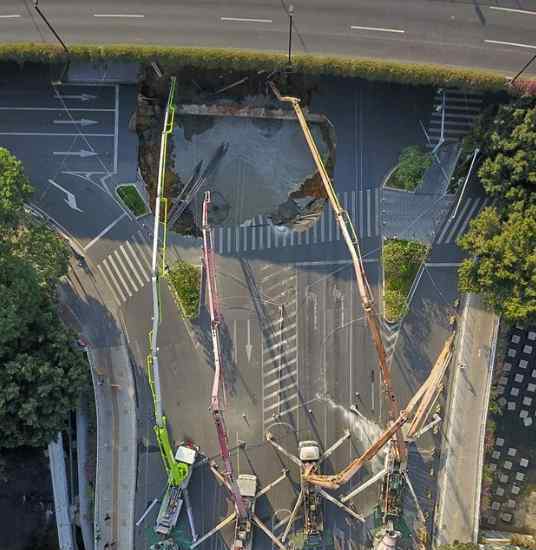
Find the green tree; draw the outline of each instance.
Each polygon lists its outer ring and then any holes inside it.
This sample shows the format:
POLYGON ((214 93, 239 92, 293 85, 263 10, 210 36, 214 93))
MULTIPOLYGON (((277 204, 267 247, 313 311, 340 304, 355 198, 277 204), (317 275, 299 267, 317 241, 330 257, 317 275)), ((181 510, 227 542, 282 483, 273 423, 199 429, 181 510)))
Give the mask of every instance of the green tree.
POLYGON ((195 318, 198 313, 200 294, 200 269, 184 261, 177 261, 171 268, 167 275, 169 281, 184 313, 187 318, 195 318))
POLYGON ((527 106, 525 99, 524 102, 506 106, 501 106, 493 119, 488 119, 489 127, 481 132, 480 145, 484 159, 478 173, 487 193, 502 201, 510 203, 522 200, 536 203, 536 106, 527 106))
POLYGON ((33 190, 23 171, 22 163, 15 158, 7 149, 0 147, 0 224, 4 229, 18 225, 23 208, 24 201, 28 200, 31 195, 33 190))
POLYGON ((23 204, 32 191, 19 162, 4 149, 0 149, 0 447, 45 446, 66 424, 69 412, 75 406, 78 396, 88 382, 88 369, 81 353, 73 349, 74 334, 59 320, 54 289, 59 279, 67 270, 68 252, 64 244, 53 232, 24 213, 23 204))
POLYGON ((503 213, 493 207, 485 208, 478 217, 471 221, 470 229, 459 241, 459 245, 472 256, 464 261, 459 270, 459 284, 461 291, 481 293, 486 303, 505 316, 508 321, 536 323, 536 203, 525 207, 524 203, 518 202, 503 213))

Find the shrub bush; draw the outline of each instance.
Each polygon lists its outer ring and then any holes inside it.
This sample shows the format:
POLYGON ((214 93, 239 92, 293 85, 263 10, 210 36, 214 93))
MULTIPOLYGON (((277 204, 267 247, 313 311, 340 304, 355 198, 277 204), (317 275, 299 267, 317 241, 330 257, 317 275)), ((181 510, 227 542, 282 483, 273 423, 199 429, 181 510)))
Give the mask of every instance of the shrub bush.
POLYGON ((411 146, 402 150, 397 167, 387 182, 389 186, 409 191, 413 191, 420 184, 427 169, 432 166, 432 155, 417 146, 411 146))
MULTIPOLYGON (((522 90, 517 87, 507 86, 507 80, 499 74, 489 71, 447 67, 429 64, 406 63, 377 59, 323 56, 303 54, 293 55, 293 67, 297 73, 316 75, 326 75, 363 78, 369 80, 392 82, 419 85, 443 86, 492 91, 505 90, 516 95, 532 89, 531 81, 525 81, 522 90)), ((103 60, 130 61, 147 63, 157 58, 164 69, 168 66, 187 66, 210 69, 245 71, 281 69, 287 67, 287 56, 283 54, 220 48, 166 47, 156 46, 143 46, 118 44, 105 46, 99 45, 70 45, 71 56, 73 60, 99 61, 103 60)), ((60 46, 30 43, 0 44, 0 60, 12 60, 22 63, 26 61, 61 62, 65 60, 65 55, 60 46)))
POLYGON ((195 318, 198 314, 200 295, 200 283, 201 269, 179 259, 170 269, 166 275, 171 285, 174 294, 179 306, 186 318, 191 319, 195 318))
POLYGON ((390 321, 397 321, 407 312, 406 300, 416 275, 427 254, 427 246, 414 241, 391 239, 385 242, 383 250, 383 259, 385 283, 384 301, 385 307, 385 317, 390 321))

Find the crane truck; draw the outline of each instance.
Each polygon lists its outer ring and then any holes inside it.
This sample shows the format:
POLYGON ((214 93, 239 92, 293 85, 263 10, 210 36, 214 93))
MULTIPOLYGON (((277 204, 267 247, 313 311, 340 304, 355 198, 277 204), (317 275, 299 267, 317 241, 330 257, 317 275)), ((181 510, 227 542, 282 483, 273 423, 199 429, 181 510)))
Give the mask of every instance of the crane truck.
MULTIPOLYGON (((401 421, 406 411, 401 412, 397 397, 392 386, 386 353, 382 338, 379 317, 374 307, 374 299, 366 275, 357 235, 348 212, 342 208, 315 142, 300 104, 300 98, 288 96, 282 96, 272 80, 268 80, 268 84, 279 101, 290 103, 295 113, 316 166, 321 178, 326 195, 334 211, 336 219, 351 257, 356 277, 357 288, 374 345, 378 355, 378 363, 387 404, 388 417, 391 424, 388 437, 381 446, 392 438, 395 438, 389 449, 390 457, 388 468, 384 471, 387 475, 382 486, 380 505, 384 510, 384 518, 390 517, 397 507, 397 503, 402 502, 402 492, 404 485, 401 480, 409 481, 405 473, 407 456, 407 450, 401 428, 405 421, 401 421)), ((348 465, 350 476, 355 465, 348 465)), ((374 445, 369 451, 375 454, 374 445)), ((418 412, 415 417, 420 417, 418 412)))
POLYGON ((211 394, 210 409, 216 429, 223 468, 223 476, 215 463, 211 461, 210 466, 215 476, 229 490, 234 506, 234 511, 214 528, 196 541, 190 548, 194 549, 208 538, 228 524, 235 521, 233 550, 251 550, 253 546, 253 524, 257 525, 272 541, 281 550, 286 550, 277 538, 255 514, 255 501, 287 476, 286 470, 279 478, 257 493, 257 477, 250 474, 235 475, 230 453, 229 442, 223 411, 224 378, 223 365, 223 358, 220 335, 220 325, 223 319, 219 304, 219 298, 216 280, 216 271, 212 231, 208 220, 211 203, 211 192, 206 190, 204 197, 202 219, 203 247, 203 263, 206 275, 207 293, 211 323, 211 332, 214 361, 214 375, 211 394))
MULTIPOLYGON (((151 280, 153 308, 152 327, 149 333, 149 352, 147 356, 147 376, 153 400, 155 419, 154 429, 163 463, 168 475, 167 488, 158 514, 155 530, 159 535, 169 535, 176 523, 185 500, 193 538, 196 538, 193 516, 189 503, 187 488, 192 474, 192 468, 199 449, 194 444, 182 444, 173 452, 167 427, 167 421, 163 410, 159 370, 158 340, 161 310, 159 300, 160 292, 159 285, 166 263, 166 242, 165 237, 162 253, 162 260, 159 264, 160 255, 158 237, 160 233, 160 224, 162 204, 165 200, 164 195, 164 182, 166 154, 168 136, 173 131, 175 110, 174 99, 176 80, 172 76, 162 133, 155 210, 151 265, 151 280)), ((167 209, 164 205, 164 237, 167 231, 167 209)))

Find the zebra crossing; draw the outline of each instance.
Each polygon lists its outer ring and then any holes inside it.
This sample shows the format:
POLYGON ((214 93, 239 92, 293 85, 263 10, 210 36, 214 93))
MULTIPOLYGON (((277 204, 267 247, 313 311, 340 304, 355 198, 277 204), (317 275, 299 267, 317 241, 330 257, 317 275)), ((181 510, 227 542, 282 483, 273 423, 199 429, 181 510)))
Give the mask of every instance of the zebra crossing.
POLYGON ((263 328, 262 353, 263 425, 265 429, 271 424, 280 421, 299 407, 298 377, 297 306, 297 275, 295 266, 287 265, 283 267, 275 265, 267 265, 262 268, 261 279, 261 285, 263 296, 273 304, 280 304, 279 313, 269 320, 263 328))
POLYGON ((488 197, 467 197, 459 207, 458 212, 454 218, 449 217, 436 238, 434 245, 442 244, 443 245, 456 243, 457 239, 465 233, 468 227, 470 220, 477 216, 483 208, 491 204, 492 200, 488 197))
MULTIPOLYGON (((320 217, 307 231, 292 231, 282 226, 274 226, 267 216, 257 216, 246 224, 233 227, 219 227, 215 229, 215 247, 218 254, 232 254, 270 249, 332 242, 341 240, 341 233, 330 204, 326 204, 320 217)), ((343 192, 340 198, 342 206, 347 210, 360 238, 369 237, 376 237, 380 235, 380 188, 343 192)))
POLYGON ((122 244, 101 260, 97 265, 98 270, 110 288, 114 298, 119 305, 123 304, 144 287, 150 281, 151 263, 150 250, 143 237, 142 232, 138 231, 122 244))
POLYGON ((394 353, 399 334, 400 333, 401 323, 400 322, 394 323, 387 323, 382 317, 381 324, 381 328, 382 336, 384 347, 386 354, 387 361, 390 361, 394 353))
POLYGON ((480 114, 482 106, 482 97, 480 94, 464 92, 457 90, 444 90, 445 97, 443 100, 443 91, 438 90, 435 96, 433 113, 427 131, 430 140, 429 147, 432 148, 439 143, 441 136, 441 129, 443 105, 445 110, 444 141, 459 141, 469 132, 474 123, 475 118, 480 114))

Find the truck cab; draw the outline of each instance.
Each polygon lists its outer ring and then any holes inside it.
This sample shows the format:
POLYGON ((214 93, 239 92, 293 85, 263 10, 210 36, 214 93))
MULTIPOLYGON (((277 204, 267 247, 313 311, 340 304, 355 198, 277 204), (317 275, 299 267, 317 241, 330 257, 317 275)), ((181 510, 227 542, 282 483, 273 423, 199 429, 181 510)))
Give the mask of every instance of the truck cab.
MULTIPOLYGON (((308 546, 316 546, 322 544, 323 522, 321 503, 321 499, 316 486, 310 484, 302 481, 304 496, 304 529, 308 546)), ((316 465, 320 459, 321 454, 320 447, 316 441, 310 440, 300 442, 298 446, 299 458, 302 463, 302 469, 312 466, 316 469, 316 465)))
POLYGON ((238 487, 246 507, 247 513, 245 519, 238 519, 235 529, 235 533, 233 546, 233 550, 252 550, 253 532, 251 519, 255 510, 255 500, 257 489, 257 476, 249 474, 240 474, 237 479, 238 487))

